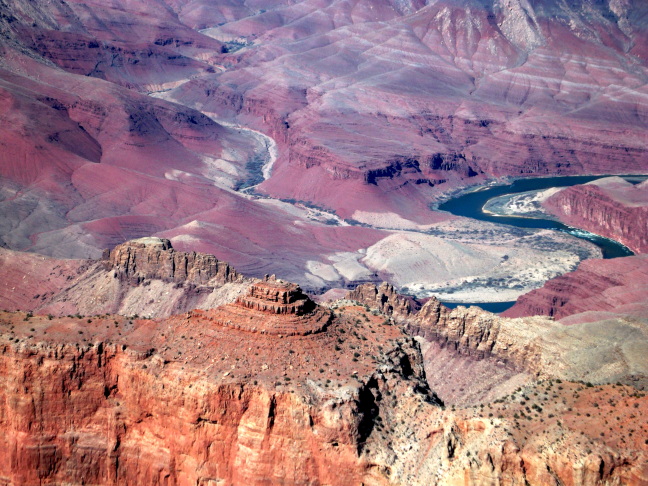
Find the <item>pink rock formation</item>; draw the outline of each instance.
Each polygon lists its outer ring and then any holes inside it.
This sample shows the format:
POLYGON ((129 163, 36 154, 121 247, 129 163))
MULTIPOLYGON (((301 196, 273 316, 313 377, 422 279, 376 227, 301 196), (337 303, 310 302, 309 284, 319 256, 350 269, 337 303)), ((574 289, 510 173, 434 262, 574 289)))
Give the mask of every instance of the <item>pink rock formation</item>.
POLYGON ((363 284, 358 286, 353 290, 347 293, 345 297, 346 299, 358 301, 380 311, 381 313, 395 317, 399 319, 404 319, 413 315, 421 306, 419 302, 397 293, 392 285, 384 281, 379 287, 373 284, 363 284))
MULTIPOLYGON (((416 344, 397 327, 382 324, 382 317, 368 316, 364 329, 357 328, 352 314, 337 315, 324 332, 291 336, 270 334, 262 335, 216 325, 207 314, 199 312, 157 321, 126 319, 117 315, 90 319, 31 317, 27 315, 4 313, 0 316, 0 340, 4 352, 0 358, 0 401, 7 404, 0 416, 1 444, 0 471, 12 484, 25 485, 40 481, 105 484, 173 482, 177 484, 215 482, 237 484, 265 482, 291 484, 391 484, 392 467, 403 469, 403 458, 381 437, 387 432, 394 444, 417 444, 426 434, 410 435, 401 421, 404 409, 415 415, 422 408, 438 418, 439 407, 433 394, 427 388, 416 344), (362 351, 354 358, 350 350, 362 351)), ((261 325, 267 316, 239 304, 241 324, 261 325)), ((291 319, 279 313, 277 319, 291 319)))
POLYGON ((273 277, 251 285, 247 293, 237 298, 236 302, 202 314, 208 319, 222 326, 231 327, 248 332, 286 336, 306 335, 322 332, 331 324, 333 316, 331 312, 317 305, 294 284, 278 280, 273 277))
MULTIPOLYGON (((449 397, 454 403, 470 403, 474 400, 492 396, 493 389, 505 394, 505 389, 527 382, 532 375, 575 380, 582 380, 603 383, 618 381, 648 388, 648 365, 641 351, 648 341, 648 321, 646 317, 645 289, 634 295, 633 304, 621 306, 608 313, 588 312, 577 314, 564 323, 547 317, 535 316, 515 319, 490 313, 476 306, 448 309, 435 298, 429 299, 417 313, 400 321, 408 332, 423 339, 426 371, 430 373, 429 381, 441 392, 442 398, 449 397), (482 386, 475 386, 471 380, 478 375, 483 378, 482 386), (449 362, 454 364, 449 372, 445 371, 449 362), (453 376, 454 388, 446 379, 453 376), (444 377, 435 376, 439 373, 446 373, 444 377)), ((356 296, 368 295, 367 306, 376 300, 364 287, 364 292, 357 292, 356 296)), ((610 295, 610 300, 618 305, 619 301, 610 295)))
POLYGON ((648 254, 610 260, 589 260, 582 262, 577 270, 548 281, 542 288, 530 292, 520 297, 514 306, 504 312, 502 316, 517 317, 535 315, 547 315, 559 319, 574 315, 574 318, 564 322, 575 322, 619 316, 645 317, 648 313, 648 254))
POLYGON ((635 186, 621 178, 615 177, 602 179, 583 185, 565 188, 547 199, 543 204, 546 209, 567 224, 619 241, 637 253, 648 253, 648 180, 635 186))
POLYGON ((252 282, 212 255, 193 252, 189 253, 174 251, 169 240, 151 237, 126 242, 105 253, 105 260, 60 260, 33 254, 0 250, 0 260, 5 278, 3 291, 0 295, 0 308, 28 310, 57 315, 73 314, 90 315, 118 312, 129 315, 165 316, 198 308, 208 308, 234 301, 252 282))
POLYGON ((147 279, 157 279, 165 281, 198 285, 203 285, 209 283, 223 284, 243 280, 241 276, 226 263, 218 260, 214 256, 193 252, 177 252, 173 249, 169 240, 151 237, 146 237, 125 243, 105 252, 108 270, 113 270, 116 277, 138 284, 147 279))
POLYGON ((255 45, 228 56, 237 68, 189 83, 174 90, 175 98, 236 116, 263 129, 277 140, 283 155, 274 167, 275 175, 261 186, 269 194, 316 201, 350 218, 354 210, 393 211, 419 221, 429 218, 421 209, 435 192, 458 182, 490 175, 574 174, 582 172, 639 171, 646 168, 645 119, 638 114, 645 111, 643 81, 633 73, 621 80, 614 69, 627 73, 618 60, 627 35, 640 40, 646 30, 629 11, 618 7, 615 21, 589 15, 584 9, 538 3, 534 8, 515 0, 506 8, 442 1, 420 8, 420 4, 384 1, 377 6, 364 2, 337 15, 332 26, 327 13, 341 10, 335 1, 326 12, 316 12, 305 2, 282 6, 253 17, 244 17, 209 30, 214 37, 243 39, 255 45), (583 66, 595 74, 586 76, 583 66), (612 87, 622 81, 625 88, 612 87))
MULTIPOLYGON (((0 417, 0 471, 8 483, 19 485, 54 482, 103 484, 145 483, 306 484, 455 484, 475 477, 492 482, 545 484, 554 479, 566 484, 595 485, 604 482, 639 485, 648 477, 640 417, 648 405, 648 400, 629 387, 590 387, 576 383, 542 382, 516 390, 511 397, 487 404, 483 409, 443 410, 426 386, 417 344, 399 329, 357 306, 340 309, 326 331, 308 335, 261 335, 216 325, 203 313, 187 314, 164 320, 130 320, 116 315, 90 319, 48 318, 17 313, 0 313, 0 346, 1 402, 6 404, 0 417), (601 407, 613 403, 618 420, 600 439, 601 407), (528 410, 539 405, 543 420, 536 420, 528 410), (527 414, 530 426, 521 428, 519 420, 527 414), (625 426, 636 432, 627 436, 625 426)), ((246 319, 258 319, 250 309, 246 319)))
POLYGON ((645 82, 639 73, 646 63, 642 6, 621 4, 569 8, 550 2, 531 5, 515 0, 506 8, 446 0, 427 5, 420 1, 358 1, 351 7, 341 0, 316 5, 309 1, 276 2, 271 5, 194 1, 28 2, 22 0, 4 5, 0 26, 2 48, 0 134, 1 214, 0 234, 4 246, 61 257, 98 257, 101 249, 152 233, 171 239, 179 250, 191 248, 213 254, 256 276, 276 272, 310 290, 349 284, 343 276, 332 282, 308 275, 309 262, 374 244, 386 234, 365 228, 319 224, 289 207, 241 196, 232 191, 251 178, 259 178, 259 166, 270 162, 267 138, 216 123, 195 108, 242 126, 255 128, 276 139, 278 156, 258 190, 273 196, 313 202, 350 220, 365 212, 392 215, 418 223, 433 223, 449 217, 428 211, 428 204, 442 191, 490 177, 527 174, 636 172, 646 170, 645 82), (142 95, 152 92, 161 93, 181 105, 142 95))
POLYGON ((307 313, 313 309, 315 305, 313 301, 301 291, 299 286, 274 279, 267 279, 262 282, 256 283, 252 285, 248 294, 237 299, 237 304, 250 309, 277 314, 288 314, 301 315, 307 313))

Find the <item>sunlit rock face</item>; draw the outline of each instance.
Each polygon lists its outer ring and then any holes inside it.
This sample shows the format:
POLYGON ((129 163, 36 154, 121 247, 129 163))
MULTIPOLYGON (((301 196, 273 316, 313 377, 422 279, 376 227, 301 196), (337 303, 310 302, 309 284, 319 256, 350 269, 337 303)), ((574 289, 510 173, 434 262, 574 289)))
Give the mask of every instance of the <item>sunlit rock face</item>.
POLYGON ((644 182, 634 185, 618 177, 611 177, 598 180, 588 184, 563 189, 545 201, 544 205, 547 210, 569 225, 587 230, 621 242, 636 253, 648 253, 648 182, 644 182))
POLYGON ((205 31, 217 39, 248 43, 227 57, 237 67, 185 85, 172 92, 176 99, 193 101, 214 110, 226 110, 270 131, 281 144, 284 155, 276 166, 276 176, 262 186, 269 193, 301 198, 308 197, 342 210, 351 206, 397 207, 405 192, 409 202, 417 194, 434 192, 433 188, 486 175, 519 175, 640 170, 646 163, 645 128, 646 92, 644 86, 645 56, 640 45, 646 29, 639 17, 645 5, 569 5, 557 2, 435 2, 417 9, 414 4, 404 11, 390 7, 389 2, 361 2, 345 9, 345 1, 322 4, 307 2, 277 7, 205 31), (321 183, 321 177, 335 181, 335 185, 321 183), (386 198, 370 197, 376 190, 386 198))
POLYGON ((492 177, 555 174, 638 172, 646 170, 646 3, 621 1, 576 4, 554 1, 343 1, 253 2, 169 1, 104 2, 67 0, 56 3, 40 1, 2 3, 0 85, 1 96, 0 231, 2 246, 60 257, 99 257, 101 249, 150 234, 169 238, 177 249, 209 252, 256 277, 275 272, 313 291, 375 280, 374 271, 360 263, 358 249, 367 249, 389 235, 374 228, 420 228, 450 218, 430 211, 429 205, 440 193, 492 177), (254 191, 286 202, 243 196, 237 189, 262 182, 254 191), (339 218, 361 222, 374 227, 344 226, 339 218), (306 201, 320 208, 294 206, 293 201, 306 201), (337 260, 352 255, 344 271, 337 260))

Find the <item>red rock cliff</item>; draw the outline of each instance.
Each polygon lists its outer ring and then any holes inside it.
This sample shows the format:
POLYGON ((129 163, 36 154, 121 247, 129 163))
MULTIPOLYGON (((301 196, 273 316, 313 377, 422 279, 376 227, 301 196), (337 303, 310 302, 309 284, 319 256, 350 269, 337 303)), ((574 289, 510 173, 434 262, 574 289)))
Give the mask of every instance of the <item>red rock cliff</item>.
POLYGON ((644 253, 648 251, 648 182, 644 182, 635 186, 617 177, 598 180, 588 184, 570 187, 563 189, 546 200, 543 205, 551 213, 567 224, 619 241, 637 253, 644 253))
POLYGON ((146 279, 155 279, 199 285, 212 281, 222 284, 238 280, 242 277, 225 262, 220 261, 213 255, 191 252, 178 252, 173 249, 168 239, 149 237, 145 237, 127 242, 117 246, 106 255, 111 267, 120 279, 131 281, 136 284, 146 279))
POLYGON ((239 325, 225 326, 215 317, 227 309, 189 313, 164 320, 130 320, 116 315, 90 319, 32 317, 23 313, 3 313, 0 317, 0 450, 0 475, 7 484, 28 485, 37 483, 104 484, 340 484, 390 484, 390 464, 402 463, 406 444, 417 444, 426 435, 411 432, 403 418, 423 408, 433 415, 439 411, 437 398, 428 390, 416 342, 396 327, 384 324, 382 317, 369 315, 361 327, 352 316, 334 315, 303 298, 294 285, 275 282, 258 283, 241 302, 233 305, 239 325), (288 319, 298 332, 292 335, 254 332, 270 317, 288 319), (244 305, 252 297, 271 306, 286 297, 284 307, 302 301, 300 316, 244 305), (313 334, 308 327, 309 320, 322 315, 327 316, 326 327, 313 334))
MULTIPOLYGON (((648 315, 648 304, 645 299, 648 294, 648 255, 637 255, 635 256, 610 260, 589 260, 582 262, 577 270, 547 281, 543 287, 532 291, 519 297, 515 305, 501 315, 509 317, 517 317, 537 315, 547 315, 559 319, 578 314, 585 313, 592 314, 606 312, 608 317, 616 315, 626 315, 641 317, 648 315)), ((583 315, 580 319, 586 319, 588 315, 583 315)))
MULTIPOLYGON (((513 396, 496 420, 480 417, 475 410, 443 411, 425 385, 418 347, 395 326, 384 325, 383 318, 353 307, 343 309, 326 332, 305 336, 281 337, 216 326, 202 314, 177 316, 164 321, 130 320, 115 316, 93 319, 53 319, 1 312, 0 316, 0 474, 5 485, 68 484, 240 485, 247 484, 318 485, 457 484, 549 484, 553 481, 574 485, 621 484, 640 485, 648 476, 641 445, 624 451, 580 432, 581 420, 566 418, 564 429, 552 418, 527 441, 512 413, 524 410, 513 396), (362 351, 352 360, 352 349, 362 351)), ((646 403, 626 393, 618 408, 629 421, 646 403)), ((563 402, 543 405, 559 409, 563 402)), ((564 397, 574 402, 574 392, 564 397)))

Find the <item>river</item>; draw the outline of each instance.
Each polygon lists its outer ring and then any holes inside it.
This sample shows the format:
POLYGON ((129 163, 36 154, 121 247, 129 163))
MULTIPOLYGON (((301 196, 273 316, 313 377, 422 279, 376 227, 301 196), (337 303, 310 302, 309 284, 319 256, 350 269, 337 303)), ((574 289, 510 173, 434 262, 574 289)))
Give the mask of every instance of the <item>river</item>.
MULTIPOLYGON (((525 228, 552 229, 565 232, 577 237, 594 243, 601 249, 603 257, 607 259, 633 255, 633 252, 623 245, 613 240, 596 235, 576 228, 570 227, 554 220, 537 218, 509 216, 501 216, 482 211, 484 206, 489 200, 497 197, 531 191, 547 189, 554 187, 564 187, 586 183, 607 176, 563 176, 559 177, 547 177, 519 179, 509 184, 485 186, 469 192, 465 192, 439 205, 437 209, 449 212, 455 215, 501 224, 505 224, 525 228)), ((452 309, 458 305, 476 305, 492 312, 503 312, 516 302, 480 303, 454 303, 443 303, 452 309)), ((645 176, 626 175, 620 176, 632 182, 645 179, 645 176)))

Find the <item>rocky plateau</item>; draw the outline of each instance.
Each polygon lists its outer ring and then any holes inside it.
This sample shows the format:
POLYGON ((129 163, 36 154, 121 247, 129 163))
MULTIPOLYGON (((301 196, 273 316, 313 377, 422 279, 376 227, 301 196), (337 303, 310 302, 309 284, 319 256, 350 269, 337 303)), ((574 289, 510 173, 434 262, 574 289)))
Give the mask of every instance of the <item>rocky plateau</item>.
POLYGON ((0 485, 372 485, 526 485, 587 486, 648 484, 648 258, 648 182, 633 185, 615 177, 544 193, 531 205, 570 225, 620 241, 637 255, 603 261, 598 247, 567 234, 480 222, 433 209, 456 193, 512 178, 556 175, 648 173, 648 3, 642 0, 127 0, 0 0, 0 485), (518 301, 499 316, 473 306, 445 307, 434 295, 459 302, 518 301))
POLYGON ((147 237, 126 242, 105 253, 102 260, 62 260, 0 249, 0 257, 5 278, 0 299, 0 308, 11 310, 19 309, 55 315, 80 315, 106 313, 155 317, 185 312, 193 309, 214 307, 233 300, 254 281, 239 274, 226 263, 218 260, 212 255, 190 252, 178 252, 173 249, 169 240, 153 237, 147 237))
MULTIPOLYGON (((391 285, 364 285, 326 307, 315 303, 296 285, 271 276, 251 282, 225 305, 152 319, 106 313, 58 317, 21 311, 0 312, 1 434, 0 476, 6 484, 126 484, 397 484, 642 484, 648 479, 645 413, 648 401, 645 395, 647 325, 644 321, 566 326, 545 317, 505 319, 475 308, 448 310, 433 298, 422 304, 397 294, 391 285), (614 335, 616 352, 601 349, 601 343, 612 340, 602 333, 614 335)), ((235 271, 208 255, 176 252, 165 239, 147 238, 120 245, 94 264, 112 278, 133 287, 155 279, 172 284, 195 282, 226 285, 245 280, 235 271)))

